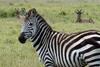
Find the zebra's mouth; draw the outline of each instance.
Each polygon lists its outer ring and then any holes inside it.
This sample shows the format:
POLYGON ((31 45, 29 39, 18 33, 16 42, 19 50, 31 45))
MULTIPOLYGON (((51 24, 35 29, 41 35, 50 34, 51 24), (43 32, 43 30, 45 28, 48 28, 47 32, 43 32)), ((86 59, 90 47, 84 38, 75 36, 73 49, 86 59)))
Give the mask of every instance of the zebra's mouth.
POLYGON ((24 44, 25 43, 27 39, 24 37, 24 33, 21 33, 21 34, 18 39, 20 43, 24 44))

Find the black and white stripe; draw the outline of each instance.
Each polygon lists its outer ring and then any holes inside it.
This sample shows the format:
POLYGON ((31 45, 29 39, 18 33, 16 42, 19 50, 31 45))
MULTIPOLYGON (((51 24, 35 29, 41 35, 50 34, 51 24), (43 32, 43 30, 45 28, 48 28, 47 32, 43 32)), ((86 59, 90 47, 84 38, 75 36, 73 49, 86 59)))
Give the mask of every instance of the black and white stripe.
MULTIPOLYGON (((35 35, 34 35, 30 37, 33 43, 33 47, 35 48, 39 56, 44 63, 45 65, 45 67, 85 67, 86 65, 90 67, 100 67, 100 32, 95 30, 90 30, 76 33, 70 34, 66 34, 54 31, 46 22, 37 12, 33 10, 29 10, 28 15, 28 16, 24 19, 28 21, 33 21, 32 17, 33 18, 36 18, 33 20, 37 20, 33 23, 36 23, 37 27, 36 26, 37 31, 36 31, 35 35), (33 14, 31 17, 31 13, 33 12, 33 14)), ((23 39, 20 34, 19 40, 21 43, 21 39, 23 39)), ((32 22, 27 22, 28 24, 32 22)))

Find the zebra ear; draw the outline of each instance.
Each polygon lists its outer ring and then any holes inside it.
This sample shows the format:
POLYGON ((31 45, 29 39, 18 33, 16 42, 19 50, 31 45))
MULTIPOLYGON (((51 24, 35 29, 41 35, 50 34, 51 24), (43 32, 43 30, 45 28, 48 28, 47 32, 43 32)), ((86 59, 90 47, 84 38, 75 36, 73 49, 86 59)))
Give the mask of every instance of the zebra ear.
POLYGON ((33 7, 32 12, 36 14, 37 12, 35 8, 34 9, 33 7))
POLYGON ((35 16, 37 12, 35 8, 31 9, 28 11, 28 17, 33 16, 35 16))

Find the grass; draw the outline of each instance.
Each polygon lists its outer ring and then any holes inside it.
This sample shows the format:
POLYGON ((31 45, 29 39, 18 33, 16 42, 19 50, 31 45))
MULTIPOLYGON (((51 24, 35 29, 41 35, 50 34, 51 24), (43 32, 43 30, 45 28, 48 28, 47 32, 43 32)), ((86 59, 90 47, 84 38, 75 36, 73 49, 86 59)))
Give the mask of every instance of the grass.
POLYGON ((5 18, 3 19, 4 18, 0 19, 0 67, 29 67, 27 66, 33 67, 33 66, 37 67, 41 67, 42 64, 40 64, 37 57, 35 56, 37 56, 35 52, 30 43, 28 43, 24 45, 23 45, 18 42, 18 36, 20 25, 20 24, 17 20, 19 19, 11 18, 5 18), (29 44, 31 45, 28 45, 29 44))
MULTIPOLYGON (((99 19, 100 13, 100 7, 98 0, 95 2, 94 3, 90 0, 88 1, 90 2, 83 2, 86 0, 79 2, 78 1, 80 0, 66 0, 68 1, 63 0, 59 1, 61 0, 55 1, 57 0, 47 0, 49 1, 43 0, 43 2, 39 0, 34 2, 30 0, 31 1, 27 3, 23 2, 25 0, 23 0, 18 3, 14 3, 17 1, 15 0, 12 1, 8 0, 10 2, 5 2, 7 0, 0 0, 0 11, 1 9, 9 13, 12 11, 9 9, 12 9, 24 7, 28 9, 35 7, 40 14, 45 18, 51 27, 55 30, 68 33, 76 32, 86 30, 93 29, 100 30, 100 17, 99 19), (75 23, 75 17, 74 10, 81 8, 85 11, 83 17, 90 18, 88 17, 92 17, 95 22, 95 24, 84 23, 84 24, 75 23), (65 12, 66 14, 64 15, 60 13, 65 12), (13 5, 8 4, 11 2, 13 5), (5 5, 4 3, 5 3, 7 4, 5 5), (88 12, 88 16, 87 14, 88 12), (74 1, 76 2, 73 2, 74 1), (30 3, 31 2, 33 3, 30 3)), ((27 43, 23 45, 18 42, 18 36, 20 32, 21 22, 20 20, 13 17, 9 17, 9 16, 5 18, 1 18, 0 16, 0 67, 43 67, 43 64, 38 60, 38 56, 35 51, 35 50, 32 46, 30 42, 27 42, 27 43)))

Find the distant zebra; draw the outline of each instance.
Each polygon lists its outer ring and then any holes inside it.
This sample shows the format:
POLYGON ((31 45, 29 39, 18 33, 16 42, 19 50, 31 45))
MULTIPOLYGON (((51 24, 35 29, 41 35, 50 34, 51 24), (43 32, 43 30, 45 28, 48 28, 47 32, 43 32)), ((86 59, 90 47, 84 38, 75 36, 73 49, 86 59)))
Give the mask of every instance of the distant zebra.
POLYGON ((45 66, 46 67, 85 67, 86 65, 90 67, 100 67, 100 32, 95 30, 90 30, 76 33, 70 34, 66 34, 54 31, 40 15, 40 13, 39 15, 35 8, 31 9, 26 13, 28 14, 24 17, 24 19, 25 17, 24 22, 22 26, 21 32, 19 38, 18 38, 21 43, 25 43, 27 39, 30 39, 32 43, 33 41, 33 46, 36 50, 38 54, 45 66))
POLYGON ((80 10, 76 10, 75 13, 77 14, 77 18, 76 22, 83 23, 95 23, 92 18, 82 18, 81 16, 83 13, 81 8, 80 10))

